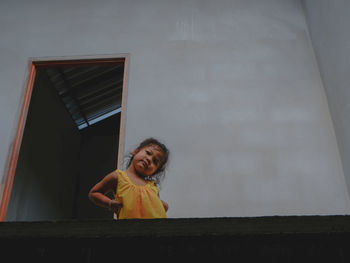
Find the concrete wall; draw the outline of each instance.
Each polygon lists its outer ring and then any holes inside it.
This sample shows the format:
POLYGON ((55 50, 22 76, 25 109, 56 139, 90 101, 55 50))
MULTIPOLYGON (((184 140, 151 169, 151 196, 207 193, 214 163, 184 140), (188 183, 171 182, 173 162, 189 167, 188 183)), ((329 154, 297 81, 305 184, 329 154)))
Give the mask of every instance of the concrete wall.
POLYGON ((0 65, 1 92, 0 99, 2 124, 0 128, 0 165, 5 170, 8 150, 13 139, 25 82, 27 61, 29 57, 93 55, 129 53, 130 57, 125 136, 125 154, 130 151, 144 138, 154 136, 165 142, 171 150, 171 159, 166 177, 161 189, 161 197, 170 204, 168 217, 199 217, 327 214, 349 213, 350 205, 336 140, 325 94, 310 40, 300 0, 272 0, 166 1, 162 0, 134 1, 29 1, 5 1, 0 3, 1 28, 0 57, 5 62, 0 65))
POLYGON ((350 123, 349 119, 350 107, 350 88, 349 90, 350 76, 349 72, 350 66, 350 32, 349 34, 350 20, 349 14, 350 8, 350 2, 343 0, 328 1, 324 0, 304 0, 303 2, 313 44, 316 56, 318 61, 321 74, 328 99, 330 109, 334 124, 343 165, 344 172, 348 187, 348 191, 350 191, 350 123))

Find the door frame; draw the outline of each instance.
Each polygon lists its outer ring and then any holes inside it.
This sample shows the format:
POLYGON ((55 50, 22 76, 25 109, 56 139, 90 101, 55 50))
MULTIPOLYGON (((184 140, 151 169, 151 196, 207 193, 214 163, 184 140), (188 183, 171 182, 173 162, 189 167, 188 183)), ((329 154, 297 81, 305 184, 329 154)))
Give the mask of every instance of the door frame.
POLYGON ((32 58, 28 61, 26 84, 21 100, 22 107, 17 122, 17 127, 14 139, 9 148, 9 152, 5 168, 5 172, 2 180, 4 183, 1 195, 0 214, 0 222, 5 221, 16 171, 17 163, 22 141, 25 126, 29 108, 36 75, 37 68, 59 66, 101 65, 110 65, 124 63, 124 69, 122 91, 122 99, 120 125, 119 138, 119 143, 117 163, 118 169, 121 169, 123 161, 125 134, 125 121, 128 72, 130 58, 130 54, 115 54, 113 55, 91 56, 84 56, 54 57, 32 58))

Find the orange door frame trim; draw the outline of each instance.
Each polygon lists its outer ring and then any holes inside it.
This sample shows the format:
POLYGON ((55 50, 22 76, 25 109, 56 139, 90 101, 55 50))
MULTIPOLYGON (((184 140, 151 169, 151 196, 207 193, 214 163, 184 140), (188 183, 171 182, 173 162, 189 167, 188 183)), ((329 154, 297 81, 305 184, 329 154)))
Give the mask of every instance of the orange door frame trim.
POLYGON ((122 107, 120 125, 119 147, 117 165, 120 169, 122 162, 122 156, 124 148, 124 142, 125 110, 127 75, 129 60, 129 54, 123 54, 121 55, 117 55, 105 57, 80 57, 76 59, 71 57, 67 58, 62 57, 53 59, 48 58, 33 60, 29 60, 30 67, 22 107, 19 118, 15 137, 9 155, 6 172, 3 179, 4 183, 0 207, 0 222, 5 221, 15 175, 19 153, 23 136, 25 126, 36 75, 36 69, 40 67, 59 66, 75 66, 92 64, 90 65, 113 65, 123 63, 124 65, 124 71, 122 93, 122 107))

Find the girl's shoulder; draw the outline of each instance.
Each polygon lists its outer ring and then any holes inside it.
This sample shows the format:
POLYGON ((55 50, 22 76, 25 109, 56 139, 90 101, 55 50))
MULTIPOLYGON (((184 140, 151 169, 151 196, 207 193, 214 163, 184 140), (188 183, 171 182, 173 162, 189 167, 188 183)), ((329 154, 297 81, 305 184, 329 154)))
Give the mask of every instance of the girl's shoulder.
POLYGON ((126 178, 127 176, 126 172, 122 170, 118 169, 117 170, 116 168, 115 173, 118 179, 121 177, 122 178, 126 178))
POLYGON ((121 173, 125 173, 126 172, 120 169, 116 169, 115 172, 117 174, 121 173))

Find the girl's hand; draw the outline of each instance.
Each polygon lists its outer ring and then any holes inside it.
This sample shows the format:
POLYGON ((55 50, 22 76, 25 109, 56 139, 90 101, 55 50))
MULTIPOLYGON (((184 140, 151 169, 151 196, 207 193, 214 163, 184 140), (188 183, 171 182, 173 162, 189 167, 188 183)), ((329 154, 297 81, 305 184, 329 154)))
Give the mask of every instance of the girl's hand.
POLYGON ((120 211, 120 210, 123 206, 124 205, 120 202, 115 200, 110 200, 109 205, 109 210, 117 214, 118 215, 120 211))

